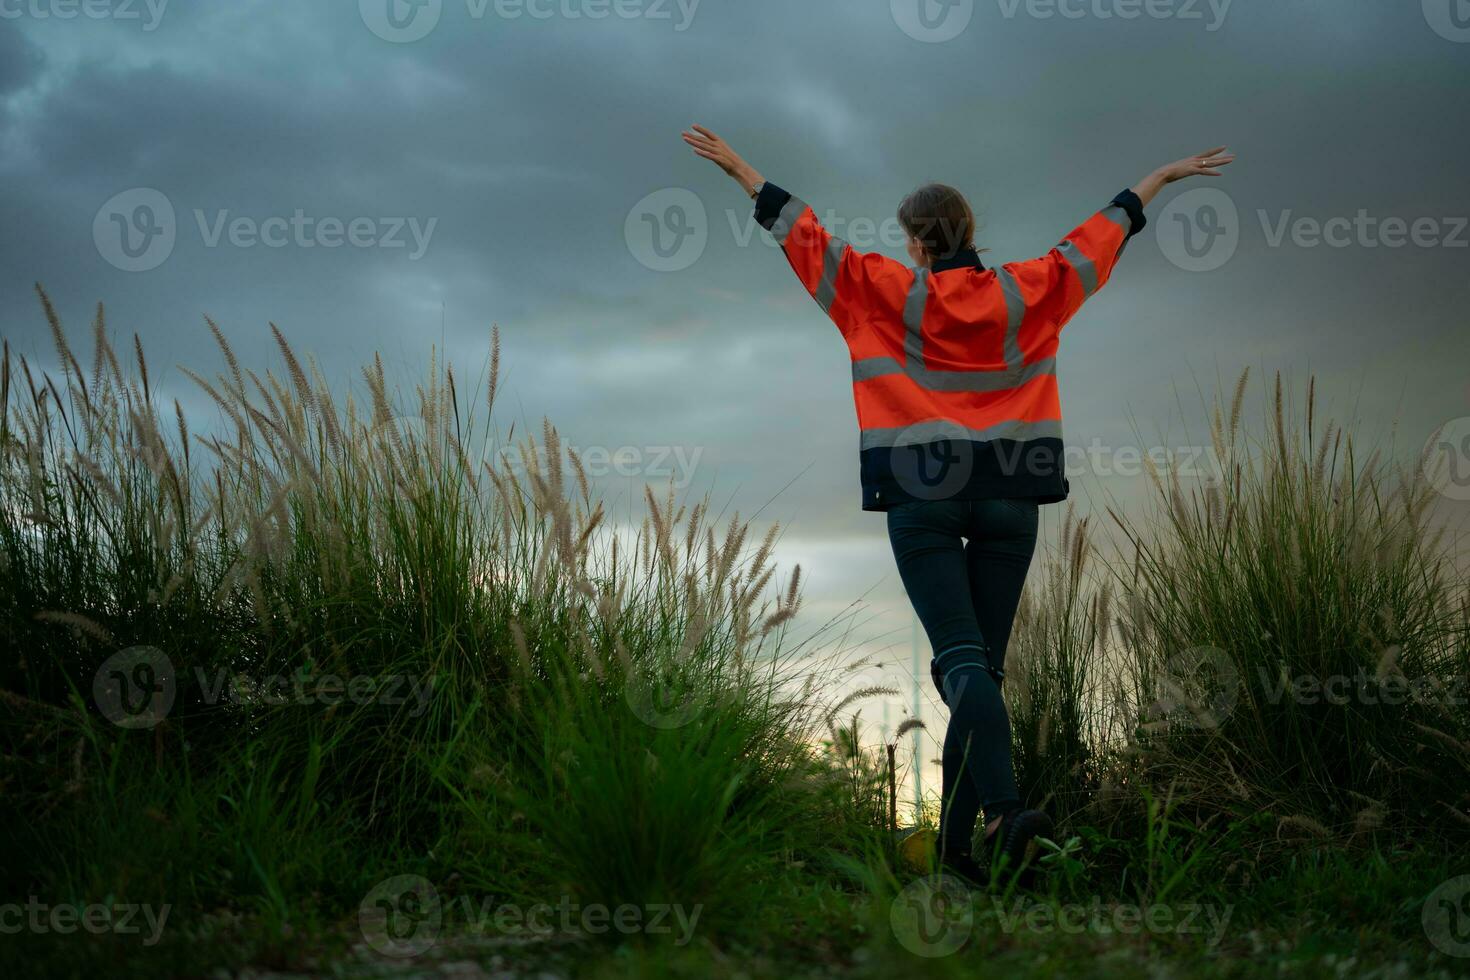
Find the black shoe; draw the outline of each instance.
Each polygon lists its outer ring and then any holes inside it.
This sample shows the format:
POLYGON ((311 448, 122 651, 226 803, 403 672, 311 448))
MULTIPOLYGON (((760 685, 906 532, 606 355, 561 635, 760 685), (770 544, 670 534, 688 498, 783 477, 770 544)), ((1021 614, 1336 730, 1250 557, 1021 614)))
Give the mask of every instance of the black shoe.
POLYGON ((985 837, 986 847, 992 858, 993 866, 1003 875, 1017 875, 1032 868, 1039 848, 1038 838, 1051 838, 1054 834, 1054 822, 1043 812, 1031 808, 1013 811, 1001 818, 1000 825, 985 837))
POLYGON ((943 856, 940 862, 939 870, 941 875, 951 875, 960 879, 962 884, 977 887, 983 886, 988 876, 986 871, 969 854, 961 853, 951 853, 943 856))

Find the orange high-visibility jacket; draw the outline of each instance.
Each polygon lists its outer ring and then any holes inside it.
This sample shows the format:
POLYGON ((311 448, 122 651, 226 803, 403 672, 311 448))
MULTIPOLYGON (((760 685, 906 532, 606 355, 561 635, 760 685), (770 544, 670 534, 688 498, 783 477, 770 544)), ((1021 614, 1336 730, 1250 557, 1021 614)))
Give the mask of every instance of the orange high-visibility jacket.
POLYGON ((1128 240, 1146 225, 1141 203, 1134 191, 1125 190, 1043 257, 987 269, 972 249, 933 263, 931 269, 912 269, 883 255, 860 252, 826 230, 808 205, 767 181, 756 198, 756 220, 778 240, 799 280, 841 331, 850 352, 853 388, 859 426, 863 509, 880 511, 910 500, 1012 498, 1057 502, 1068 496, 1055 361, 1061 328, 1109 278, 1128 240))

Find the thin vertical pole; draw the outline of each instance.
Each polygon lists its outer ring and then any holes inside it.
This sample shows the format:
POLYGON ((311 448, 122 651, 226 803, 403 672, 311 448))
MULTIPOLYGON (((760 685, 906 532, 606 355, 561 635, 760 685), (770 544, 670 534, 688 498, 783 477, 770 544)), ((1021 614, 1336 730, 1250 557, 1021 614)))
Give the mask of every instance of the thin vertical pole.
MULTIPOLYGON (((911 623, 912 678, 913 718, 921 719, 921 704, 919 634, 919 624, 916 614, 911 623)), ((921 729, 915 728, 913 735, 913 766, 915 793, 915 812, 916 824, 922 812, 923 788, 921 753, 921 729)))

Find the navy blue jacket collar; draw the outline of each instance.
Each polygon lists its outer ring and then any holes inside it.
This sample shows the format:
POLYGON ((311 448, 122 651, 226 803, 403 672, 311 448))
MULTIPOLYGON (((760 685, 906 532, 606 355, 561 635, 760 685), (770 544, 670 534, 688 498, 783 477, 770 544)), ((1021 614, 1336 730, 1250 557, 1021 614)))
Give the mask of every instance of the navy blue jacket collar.
POLYGON ((986 270, 975 249, 962 249, 952 257, 934 260, 930 268, 931 273, 937 273, 959 268, 973 268, 980 272, 986 270))

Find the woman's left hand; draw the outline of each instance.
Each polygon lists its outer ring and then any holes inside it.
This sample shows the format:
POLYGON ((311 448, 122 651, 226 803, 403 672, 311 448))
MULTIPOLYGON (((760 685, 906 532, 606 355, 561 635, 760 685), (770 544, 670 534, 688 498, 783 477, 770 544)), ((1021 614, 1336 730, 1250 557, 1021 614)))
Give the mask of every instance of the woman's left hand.
POLYGON ((761 175, 752 167, 722 139, 706 128, 697 124, 689 131, 682 132, 682 139, 700 156, 713 162, 741 185, 748 195, 753 195, 755 186, 763 181, 761 175))
POLYGON ((1161 167, 1159 172, 1165 183, 1171 183, 1193 176, 1221 176, 1219 168, 1231 164, 1235 159, 1234 154, 1229 154, 1225 145, 1161 167))

